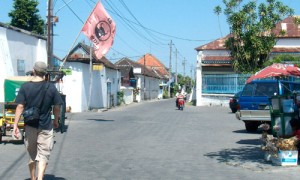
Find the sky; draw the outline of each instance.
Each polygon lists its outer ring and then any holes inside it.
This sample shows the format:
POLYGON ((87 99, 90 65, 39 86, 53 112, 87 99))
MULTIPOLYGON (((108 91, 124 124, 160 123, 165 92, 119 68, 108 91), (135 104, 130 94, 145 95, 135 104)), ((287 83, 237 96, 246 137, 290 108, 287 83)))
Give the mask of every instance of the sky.
MULTIPOLYGON (((116 23, 116 35, 114 40, 114 44, 106 56, 110 61, 114 63, 124 57, 128 58, 135 61, 142 57, 145 53, 150 53, 161 61, 167 67, 169 67, 170 57, 170 51, 172 50, 171 57, 172 67, 172 71, 187 75, 191 76, 194 71, 196 65, 197 57, 196 47, 206 44, 221 37, 226 36, 229 32, 229 28, 224 15, 216 16, 213 10, 217 5, 222 5, 222 0, 124 0, 101 0, 104 7, 116 23)), ((89 45, 90 42, 81 31, 84 24, 98 1, 96 0, 53 0, 54 4, 54 15, 59 17, 59 22, 54 25, 54 54, 63 59, 67 53, 79 42, 84 42, 89 45)), ((11 22, 8 14, 13 8, 13 0, 0 0, 0 22, 5 23, 11 22)), ((294 9, 296 15, 300 15, 300 0, 282 0, 283 3, 294 9)), ((38 7, 40 16, 46 21, 47 5, 47 0, 41 0, 38 7)))

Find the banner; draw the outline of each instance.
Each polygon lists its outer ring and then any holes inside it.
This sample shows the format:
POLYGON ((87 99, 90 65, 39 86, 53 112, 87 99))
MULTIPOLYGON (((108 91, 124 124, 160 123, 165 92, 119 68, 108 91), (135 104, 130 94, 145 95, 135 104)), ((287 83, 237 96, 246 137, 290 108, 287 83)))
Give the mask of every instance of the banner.
POLYGON ((83 32, 87 37, 89 39, 93 42, 94 46, 94 52, 97 58, 100 59, 108 52, 113 43, 115 32, 116 27, 115 23, 106 11, 102 5, 100 1, 99 1, 84 25, 82 29, 83 32))

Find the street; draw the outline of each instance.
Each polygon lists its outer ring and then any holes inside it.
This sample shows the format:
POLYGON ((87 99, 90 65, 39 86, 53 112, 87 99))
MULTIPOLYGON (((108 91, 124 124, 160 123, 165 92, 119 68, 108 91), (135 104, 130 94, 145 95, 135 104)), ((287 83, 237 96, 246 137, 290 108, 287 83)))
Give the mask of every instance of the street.
MULTIPOLYGON (((51 155, 49 164, 45 174, 45 180, 97 180, 101 179, 114 180, 149 179, 153 180, 196 179, 282 179, 295 178, 299 176, 300 167, 286 167, 276 166, 264 160, 264 153, 260 149, 260 133, 246 133, 244 123, 237 120, 228 107, 210 106, 198 107, 187 105, 183 111, 177 110, 175 106, 175 99, 161 100, 149 101, 113 108, 103 112, 68 113, 66 118, 67 132, 63 133, 58 132, 54 135, 56 143, 51 155)), ((10 180, 29 179, 29 174, 27 164, 28 158, 23 144, 15 142, 0 143, 1 164, 0 173, 0 179, 10 180)))

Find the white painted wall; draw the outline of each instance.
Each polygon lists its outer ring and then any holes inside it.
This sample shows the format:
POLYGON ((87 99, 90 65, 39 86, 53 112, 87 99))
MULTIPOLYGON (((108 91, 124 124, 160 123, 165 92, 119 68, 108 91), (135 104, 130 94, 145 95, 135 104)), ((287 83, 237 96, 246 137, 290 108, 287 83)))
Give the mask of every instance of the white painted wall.
POLYGON ((64 78, 63 89, 63 93, 66 94, 66 106, 71 106, 73 112, 82 112, 87 111, 90 109, 98 109, 107 108, 108 104, 107 86, 107 82, 110 81, 111 83, 111 93, 114 97, 114 105, 117 105, 117 93, 120 88, 120 73, 116 70, 110 69, 103 67, 103 69, 99 71, 92 71, 92 82, 91 99, 89 95, 90 93, 90 66, 91 65, 77 62, 67 62, 63 68, 70 68, 72 71, 72 75, 66 75, 64 78))
POLYGON ((25 72, 31 71, 33 66, 36 61, 42 61, 47 63, 47 57, 46 40, 37 37, 32 35, 28 32, 24 31, 17 31, 12 29, 8 29, 4 27, 0 27, 0 90, 1 88, 0 95, 0 102, 4 102, 4 78, 11 76, 18 76, 18 64, 18 60, 24 60, 24 68, 25 72))
POLYGON ((123 86, 119 89, 122 90, 124 93, 124 102, 125 104, 129 104, 133 103, 133 87, 125 87, 123 86))
POLYGON ((140 88, 140 93, 137 97, 137 101, 139 102, 142 100, 156 99, 160 97, 160 90, 159 85, 161 84, 161 80, 157 78, 140 75, 136 75, 138 79, 137 80, 137 87, 140 88), (145 82, 144 80, 145 77, 145 82))
POLYGON ((203 54, 203 51, 199 51, 197 55, 196 73, 196 93, 195 91, 196 95, 196 106, 200 106, 203 105, 202 100, 202 64, 201 62, 203 54))
POLYGON ((111 83, 111 93, 113 96, 114 101, 113 103, 115 107, 117 104, 117 92, 120 91, 121 79, 121 74, 118 70, 106 68, 106 80, 110 81, 111 83))
POLYGON ((278 39, 275 46, 273 47, 300 47, 300 39, 298 38, 285 38, 283 39, 278 39))

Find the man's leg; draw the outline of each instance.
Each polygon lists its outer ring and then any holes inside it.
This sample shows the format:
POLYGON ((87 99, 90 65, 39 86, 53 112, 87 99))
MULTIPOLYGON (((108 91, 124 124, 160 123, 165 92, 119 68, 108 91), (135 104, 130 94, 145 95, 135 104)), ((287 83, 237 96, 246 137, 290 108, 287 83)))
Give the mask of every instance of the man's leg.
POLYGON ((28 165, 29 167, 30 174, 31 178, 31 180, 36 180, 35 171, 36 173, 36 162, 33 162, 28 165))
POLYGON ((39 133, 37 141, 38 152, 37 153, 36 159, 38 162, 38 180, 42 180, 45 173, 45 172, 50 155, 51 149, 52 151, 54 141, 53 136, 53 130, 41 130, 39 133))
POLYGON ((39 161, 38 164, 38 180, 43 180, 44 175, 47 165, 48 164, 44 161, 39 161))

